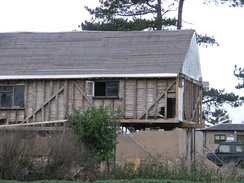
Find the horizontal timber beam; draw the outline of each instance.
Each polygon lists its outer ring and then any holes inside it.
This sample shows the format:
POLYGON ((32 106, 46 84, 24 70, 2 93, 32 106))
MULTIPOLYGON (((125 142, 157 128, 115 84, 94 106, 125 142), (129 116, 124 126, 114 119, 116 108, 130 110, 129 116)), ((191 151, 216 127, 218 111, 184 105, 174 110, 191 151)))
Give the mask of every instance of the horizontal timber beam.
POLYGON ((68 121, 66 120, 58 120, 54 121, 50 121, 38 122, 26 123, 14 124, 4 125, 0 125, 0 128, 10 127, 14 127, 29 126, 33 126, 38 125, 49 124, 60 123, 64 123, 68 121))
POLYGON ((119 121, 121 122, 119 123, 179 123, 179 122, 178 118, 177 120, 175 119, 169 120, 171 119, 164 120, 166 119, 156 119, 158 120, 150 119, 140 119, 142 120, 136 119, 124 119, 119 121))

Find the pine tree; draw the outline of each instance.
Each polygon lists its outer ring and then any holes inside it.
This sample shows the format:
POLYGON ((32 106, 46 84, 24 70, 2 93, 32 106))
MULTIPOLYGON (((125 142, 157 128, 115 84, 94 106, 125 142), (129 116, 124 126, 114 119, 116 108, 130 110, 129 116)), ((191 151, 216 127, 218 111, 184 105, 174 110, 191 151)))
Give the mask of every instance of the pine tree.
POLYGON ((220 123, 231 123, 232 121, 229 116, 226 109, 224 108, 224 104, 228 104, 232 107, 238 107, 242 105, 244 101, 244 98, 234 94, 235 93, 226 93, 224 89, 222 90, 218 90, 213 88, 212 88, 208 90, 203 90, 203 103, 202 101, 203 107, 203 121, 204 119, 206 126, 213 125, 220 123))
POLYGON ((237 78, 239 81, 240 79, 240 84, 239 82, 237 86, 236 87, 235 85, 236 89, 240 89, 244 88, 244 68, 239 67, 238 69, 237 65, 235 65, 234 74, 237 78))
POLYGON ((172 26, 170 25, 176 26, 177 22, 176 18, 165 18, 164 16, 166 13, 177 9, 177 4, 173 1, 151 0, 100 0, 100 6, 94 9, 88 8, 90 7, 85 7, 88 12, 94 17, 90 22, 86 21, 79 26, 84 30, 103 30, 122 31, 143 30, 147 29, 154 30, 161 30, 163 26, 172 26))

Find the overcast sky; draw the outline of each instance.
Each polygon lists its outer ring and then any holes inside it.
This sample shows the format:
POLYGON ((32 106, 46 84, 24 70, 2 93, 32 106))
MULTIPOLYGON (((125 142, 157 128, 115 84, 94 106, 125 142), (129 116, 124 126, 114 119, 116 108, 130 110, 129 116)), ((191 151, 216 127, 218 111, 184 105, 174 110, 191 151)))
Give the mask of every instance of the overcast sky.
MULTIPOLYGON (((191 28, 196 30, 198 34, 214 36, 220 46, 199 47, 199 51, 202 68, 203 80, 210 82, 210 87, 220 89, 224 89, 228 92, 233 92, 244 97, 244 89, 240 90, 236 90, 234 86, 236 85, 238 81, 233 75, 234 65, 236 64, 241 67, 244 67, 243 45, 244 41, 244 25, 243 21, 244 13, 244 8, 231 8, 226 5, 221 5, 217 6, 213 4, 204 5, 202 0, 186 0, 183 9, 183 21, 185 22, 183 28, 191 28)), ((80 30, 77 26, 83 21, 90 18, 88 13, 83 9, 84 5, 95 6, 98 0, 0 0, 0 32, 16 32, 20 31, 41 32, 54 32, 80 30)), ((234 123, 239 123, 244 120, 244 106, 236 109, 228 108, 230 111, 230 115, 234 123)))

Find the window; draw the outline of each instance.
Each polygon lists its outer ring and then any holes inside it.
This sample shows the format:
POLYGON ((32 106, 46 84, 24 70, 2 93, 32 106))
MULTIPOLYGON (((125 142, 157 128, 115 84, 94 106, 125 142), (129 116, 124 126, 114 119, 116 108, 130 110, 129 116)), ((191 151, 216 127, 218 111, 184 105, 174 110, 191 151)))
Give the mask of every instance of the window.
POLYGON ((92 81, 87 81, 86 84, 86 92, 87 96, 94 96, 94 82, 92 81))
POLYGON ((244 142, 244 135, 237 135, 237 141, 241 141, 244 142))
POLYGON ((24 107, 24 86, 0 86, 0 108, 19 108, 24 107))
POLYGON ((221 142, 225 142, 226 140, 226 135, 220 134, 216 134, 214 137, 215 144, 217 144, 221 142))
POLYGON ((219 152, 224 153, 230 153, 230 145, 221 145, 219 148, 219 152))
POLYGON ((119 81, 87 81, 86 84, 86 88, 87 96, 104 97, 108 98, 111 97, 118 97, 119 95, 119 81))
POLYGON ((236 152, 243 152, 244 150, 244 146, 238 145, 236 147, 236 152))

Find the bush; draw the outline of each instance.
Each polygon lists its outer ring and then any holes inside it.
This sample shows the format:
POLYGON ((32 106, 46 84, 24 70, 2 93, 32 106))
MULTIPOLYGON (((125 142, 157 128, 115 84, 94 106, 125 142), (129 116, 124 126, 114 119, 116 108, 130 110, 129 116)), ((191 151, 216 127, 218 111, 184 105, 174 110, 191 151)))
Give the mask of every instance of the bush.
POLYGON ((82 148, 76 143, 76 139, 70 131, 63 133, 46 133, 47 137, 40 136, 39 133, 31 131, 16 131, 12 130, 10 131, 0 131, 1 138, 0 141, 0 179, 5 180, 11 180, 30 181, 48 179, 68 180, 81 179, 93 179, 96 173, 95 163, 92 161, 94 157, 91 157, 89 152, 82 148))
POLYGON ((83 114, 79 110, 75 110, 74 114, 70 115, 68 119, 68 123, 74 131, 81 145, 87 148, 93 154, 99 164, 105 160, 107 164, 107 170, 110 171, 110 160, 115 158, 115 150, 117 142, 117 136, 116 129, 122 114, 120 108, 114 111, 111 110, 110 106, 100 106, 97 108, 93 106, 87 109, 83 114))

